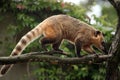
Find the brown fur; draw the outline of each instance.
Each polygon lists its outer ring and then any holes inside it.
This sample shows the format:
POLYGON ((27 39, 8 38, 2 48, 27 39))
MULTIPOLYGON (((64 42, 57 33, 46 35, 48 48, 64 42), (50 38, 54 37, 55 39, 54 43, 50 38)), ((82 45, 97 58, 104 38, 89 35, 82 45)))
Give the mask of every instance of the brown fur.
MULTIPOLYGON (((54 15, 56 16, 52 16, 46 19, 25 35, 24 35, 13 50, 10 56, 13 56, 20 55, 22 52, 27 46, 28 45, 37 38, 43 34, 44 37, 41 40, 41 44, 43 48, 47 51, 46 47, 44 46, 47 44, 52 44, 53 49, 56 50, 61 51, 63 51, 59 49, 60 44, 63 39, 66 39, 72 43, 75 44, 76 50, 76 52, 79 57, 81 56, 80 53, 81 49, 83 49, 88 52, 91 53, 95 53, 93 49, 92 50, 91 45, 95 45, 97 48, 101 49, 104 47, 101 44, 101 43, 103 40, 103 36, 100 31, 99 34, 98 34, 96 29, 95 29, 89 25, 79 20, 69 16, 65 15, 54 15)), ((4 65, 1 69, 1 75, 3 75, 8 71, 11 66, 12 65, 4 65)))

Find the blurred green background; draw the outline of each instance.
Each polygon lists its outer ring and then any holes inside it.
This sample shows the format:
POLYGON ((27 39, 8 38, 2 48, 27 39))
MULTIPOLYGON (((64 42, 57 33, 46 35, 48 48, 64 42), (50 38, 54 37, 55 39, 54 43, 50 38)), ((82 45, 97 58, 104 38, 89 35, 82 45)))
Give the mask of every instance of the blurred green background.
MULTIPOLYGON (((53 15, 60 14, 66 14, 79 19, 89 24, 103 32, 105 35, 105 39, 107 42, 107 49, 109 49, 112 40, 114 35, 117 22, 117 18, 116 13, 112 6, 111 7, 110 3, 104 0, 88 0, 82 1, 84 0, 78 0, 81 2, 76 4, 70 2, 66 2, 63 0, 0 0, 0 50, 0 56, 7 56, 9 55, 16 44, 23 35, 33 28, 42 21, 48 17, 53 15), (94 14, 95 11, 98 11, 97 14, 94 14), (91 19, 89 22, 89 18, 91 19)), ((104 80, 106 71, 105 68, 106 63, 105 62, 101 63, 87 64, 72 65, 66 64, 65 65, 61 64, 58 65, 50 64, 46 62, 28 62, 30 63, 25 63, 16 65, 7 75, 0 79, 1 80, 104 80)), ((61 50, 62 49, 70 55, 69 57, 76 57, 74 47, 73 45, 66 41, 64 41, 61 46, 61 50)), ((25 53, 37 51, 43 51, 40 44, 39 45, 38 40, 36 40, 26 48, 23 54, 25 53)), ((82 51, 82 55, 87 54, 86 52, 82 51)), ((58 55, 56 56, 63 57, 67 57, 63 55, 58 55)), ((51 46, 46 47, 50 50, 51 50, 51 46)), ((96 48, 96 52, 101 53, 97 50, 96 48)))

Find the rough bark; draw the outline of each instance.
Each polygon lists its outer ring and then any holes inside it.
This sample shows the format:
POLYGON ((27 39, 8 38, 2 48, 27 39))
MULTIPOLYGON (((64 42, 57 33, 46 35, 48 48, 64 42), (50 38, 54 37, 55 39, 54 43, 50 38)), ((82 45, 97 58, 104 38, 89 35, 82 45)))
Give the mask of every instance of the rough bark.
POLYGON ((118 68, 120 61, 120 0, 108 0, 113 6, 115 9, 117 13, 118 17, 118 22, 116 30, 115 36, 109 51, 109 54, 112 54, 112 56, 110 60, 108 60, 107 67, 106 72, 107 70, 106 75, 106 79, 104 80, 120 80, 120 76, 119 78, 120 74, 120 72, 118 68))

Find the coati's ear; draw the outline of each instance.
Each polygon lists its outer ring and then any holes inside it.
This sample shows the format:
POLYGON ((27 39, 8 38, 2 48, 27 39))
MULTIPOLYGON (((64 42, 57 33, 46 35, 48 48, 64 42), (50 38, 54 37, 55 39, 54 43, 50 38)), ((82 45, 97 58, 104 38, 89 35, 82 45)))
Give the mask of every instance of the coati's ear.
POLYGON ((96 37, 102 33, 99 31, 95 31, 94 36, 95 34, 95 38, 96 37))

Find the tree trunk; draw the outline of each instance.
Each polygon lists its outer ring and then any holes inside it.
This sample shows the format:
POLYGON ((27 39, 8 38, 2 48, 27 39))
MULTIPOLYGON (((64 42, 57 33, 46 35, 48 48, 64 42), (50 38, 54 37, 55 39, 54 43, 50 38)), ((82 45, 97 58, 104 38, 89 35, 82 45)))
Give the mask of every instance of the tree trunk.
MULTIPOLYGON (((113 54, 112 58, 108 61, 107 65, 107 69, 106 80, 120 80, 119 76, 120 74, 120 72, 118 68, 120 61, 120 28, 119 28, 118 28, 115 38, 115 40, 114 40, 110 49, 110 52, 108 53, 113 54)), ((119 27, 120 27, 120 21, 119 23, 119 27)))
POLYGON ((120 1, 118 0, 108 0, 113 6, 115 9, 117 13, 118 17, 118 22, 116 30, 115 37, 110 48, 109 53, 110 54, 112 54, 113 55, 110 60, 108 60, 107 64, 106 75, 106 79, 104 80, 120 80, 120 76, 119 78, 120 74, 120 72, 118 67, 120 62, 120 1))

